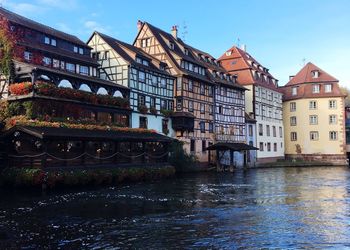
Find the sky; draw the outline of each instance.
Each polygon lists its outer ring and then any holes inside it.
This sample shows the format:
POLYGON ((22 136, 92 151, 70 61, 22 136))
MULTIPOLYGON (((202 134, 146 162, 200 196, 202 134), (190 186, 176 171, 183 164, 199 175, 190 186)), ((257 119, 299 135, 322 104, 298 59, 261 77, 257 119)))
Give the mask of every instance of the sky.
POLYGON ((280 86, 286 85, 290 75, 294 75, 308 62, 312 62, 339 80, 341 85, 350 88, 350 0, 344 0, 198 0, 178 0, 174 1, 148 0, 135 0, 131 1, 115 0, 103 0, 97 1, 83 0, 0 0, 0 5, 12 11, 49 26, 77 36, 85 42, 95 29, 125 42, 132 43, 137 33, 137 20, 147 21, 157 27, 170 32, 172 26, 176 24, 179 28, 179 36, 192 46, 209 53, 215 57, 219 57, 232 46, 245 44, 248 52, 262 65, 270 70, 273 76, 277 78, 280 86))

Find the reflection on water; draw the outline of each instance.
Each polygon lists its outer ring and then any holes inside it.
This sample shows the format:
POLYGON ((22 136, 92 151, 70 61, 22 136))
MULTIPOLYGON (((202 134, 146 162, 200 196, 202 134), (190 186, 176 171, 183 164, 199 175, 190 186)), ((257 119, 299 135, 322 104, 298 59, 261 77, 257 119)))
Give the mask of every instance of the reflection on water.
POLYGON ((350 173, 347 168, 320 168, 261 169, 244 171, 234 173, 187 175, 173 179, 150 183, 142 183, 118 187, 41 195, 3 192, 0 207, 0 248, 19 248, 30 249, 47 248, 74 249, 78 248, 97 249, 140 248, 166 249, 173 248, 206 248, 223 249, 272 247, 283 248, 321 248, 334 247, 339 248, 350 247, 350 218, 349 207, 350 173))

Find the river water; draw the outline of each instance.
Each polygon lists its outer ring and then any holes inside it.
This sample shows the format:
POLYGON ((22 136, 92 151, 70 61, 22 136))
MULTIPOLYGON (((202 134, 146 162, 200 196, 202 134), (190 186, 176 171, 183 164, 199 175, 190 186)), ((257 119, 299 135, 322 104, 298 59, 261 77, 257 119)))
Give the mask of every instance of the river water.
POLYGON ((343 248, 350 247, 350 172, 348 168, 336 167, 318 167, 316 168, 293 168, 255 169, 230 173, 209 173, 178 176, 176 178, 149 183, 140 183, 114 187, 57 192, 44 194, 2 191, 0 205, 0 249, 131 249, 227 249, 284 248, 343 248))

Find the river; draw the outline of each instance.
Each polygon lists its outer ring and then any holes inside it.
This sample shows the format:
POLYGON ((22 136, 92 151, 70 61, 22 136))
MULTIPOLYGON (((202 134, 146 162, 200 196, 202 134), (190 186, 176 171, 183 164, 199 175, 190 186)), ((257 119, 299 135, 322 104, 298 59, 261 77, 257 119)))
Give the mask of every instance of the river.
POLYGON ((46 193, 1 191, 0 212, 0 249, 157 249, 214 249, 297 248, 350 248, 350 170, 344 167, 314 167, 312 168, 286 168, 254 169, 229 173, 212 173, 190 174, 151 183, 139 183, 121 186, 46 193))

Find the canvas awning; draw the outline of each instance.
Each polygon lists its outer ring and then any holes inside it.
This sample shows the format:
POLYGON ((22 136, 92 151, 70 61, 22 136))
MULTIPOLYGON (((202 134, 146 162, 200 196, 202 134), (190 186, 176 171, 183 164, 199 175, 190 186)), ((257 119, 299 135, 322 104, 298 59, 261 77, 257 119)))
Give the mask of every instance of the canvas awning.
POLYGON ((215 144, 214 144, 208 147, 207 146, 207 150, 218 150, 222 151, 231 150, 236 151, 253 150, 257 150, 259 149, 255 147, 244 143, 226 143, 220 142, 215 144))

